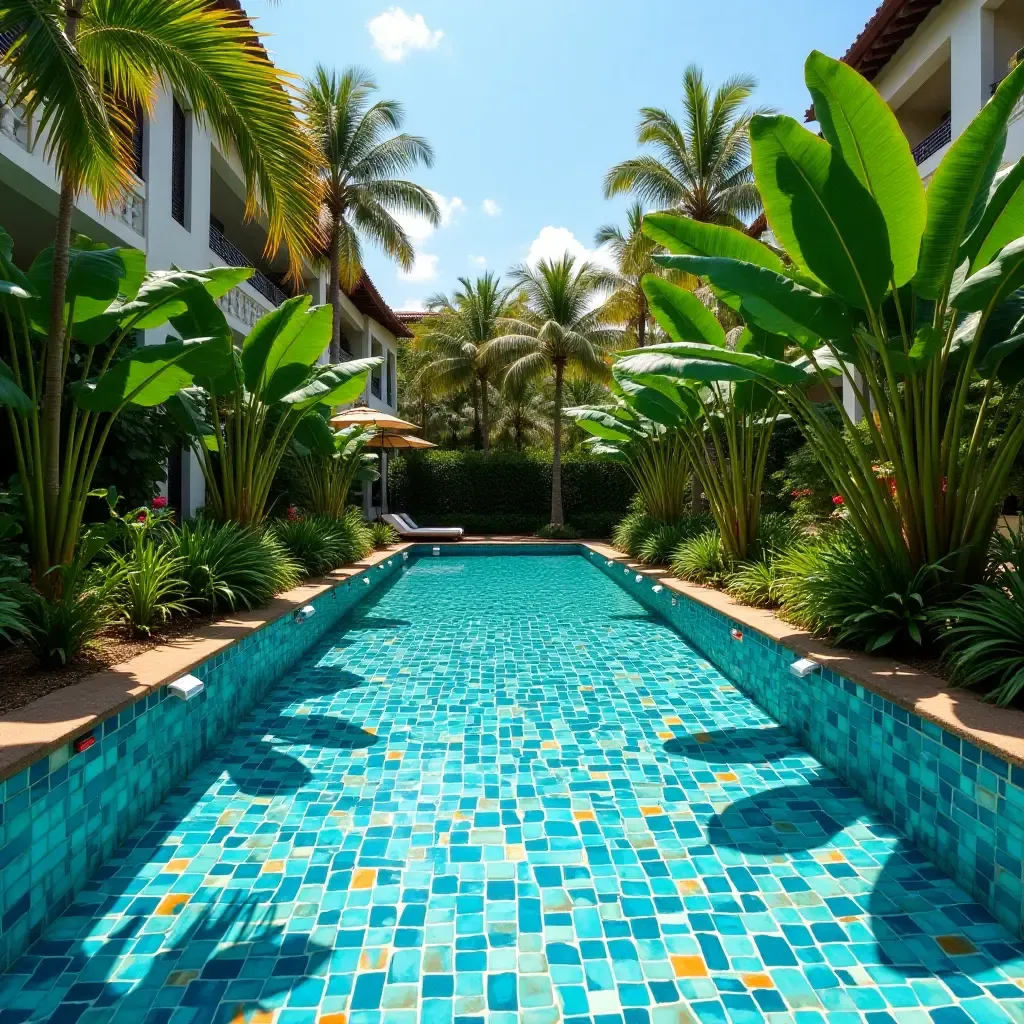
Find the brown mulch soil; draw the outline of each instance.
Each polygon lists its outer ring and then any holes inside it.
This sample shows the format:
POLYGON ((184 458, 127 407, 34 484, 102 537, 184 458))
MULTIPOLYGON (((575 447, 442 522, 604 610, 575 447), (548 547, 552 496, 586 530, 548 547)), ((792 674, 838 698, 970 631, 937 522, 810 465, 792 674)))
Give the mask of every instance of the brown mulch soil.
POLYGON ((0 650, 0 715, 4 715, 54 691, 61 689, 95 673, 109 669, 170 640, 185 636, 213 620, 214 615, 186 617, 170 621, 149 639, 138 639, 127 626, 115 626, 101 633, 92 649, 82 652, 70 665, 57 668, 41 668, 29 648, 21 643, 0 650))

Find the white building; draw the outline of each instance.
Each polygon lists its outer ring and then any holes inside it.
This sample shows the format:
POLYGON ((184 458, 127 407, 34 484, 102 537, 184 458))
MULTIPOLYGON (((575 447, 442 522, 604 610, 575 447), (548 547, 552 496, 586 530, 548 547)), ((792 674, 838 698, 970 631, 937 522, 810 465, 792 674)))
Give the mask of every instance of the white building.
MULTIPOLYGON (((191 114, 186 101, 161 88, 151 117, 140 118, 135 135, 135 194, 111 213, 101 213, 90 198, 83 195, 74 213, 73 230, 110 243, 134 247, 146 253, 148 269, 201 268, 222 264, 255 266, 253 276, 219 301, 239 342, 258 319, 281 303, 291 292, 283 283, 286 262, 283 253, 271 262, 264 257, 267 235, 265 222, 245 219, 245 183, 236 154, 226 150, 191 114)), ((33 122, 8 104, 0 82, 0 225, 15 239, 15 261, 24 268, 53 238, 59 186, 33 122)), ((365 275, 356 290, 343 297, 345 343, 351 358, 373 355, 384 357, 384 367, 371 376, 362 404, 397 413, 397 338, 411 336, 365 275)), ((167 486, 172 503, 189 516, 205 502, 203 479, 193 455, 172 458, 167 486)), ((304 288, 318 304, 327 300, 326 273, 306 266, 304 288)), ((173 331, 166 327, 146 332, 146 343, 162 342, 173 331)), ((370 510, 370 493, 365 494, 365 507, 370 510)))

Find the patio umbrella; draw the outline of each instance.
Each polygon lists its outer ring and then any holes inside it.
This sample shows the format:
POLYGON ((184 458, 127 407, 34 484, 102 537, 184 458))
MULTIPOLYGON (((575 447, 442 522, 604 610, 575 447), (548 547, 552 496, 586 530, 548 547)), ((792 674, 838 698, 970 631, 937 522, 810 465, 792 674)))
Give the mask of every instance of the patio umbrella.
POLYGON ((382 433, 391 433, 404 434, 421 430, 419 426, 384 412, 368 407, 358 407, 347 410, 343 410, 330 418, 330 425, 337 429, 353 426, 371 427, 382 433))
POLYGON ((379 433, 366 443, 367 448, 378 448, 384 450, 409 449, 425 449, 438 447, 433 443, 421 438, 399 434, 385 433, 379 433))

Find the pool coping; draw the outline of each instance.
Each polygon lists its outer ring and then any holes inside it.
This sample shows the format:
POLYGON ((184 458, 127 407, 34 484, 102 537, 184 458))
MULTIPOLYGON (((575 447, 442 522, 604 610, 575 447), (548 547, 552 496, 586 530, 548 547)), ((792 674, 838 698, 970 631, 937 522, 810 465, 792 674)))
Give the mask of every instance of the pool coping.
POLYGON ((93 730, 98 725, 205 662, 319 597, 344 584, 351 578, 414 546, 404 542, 388 546, 322 577, 312 578, 257 609, 226 616, 105 670, 54 691, 0 717, 0 783, 64 745, 93 730))
POLYGON ((1024 767, 1024 711, 991 705, 970 691, 953 688, 937 677, 881 655, 871 655, 830 646, 806 631, 795 628, 771 611, 743 605, 723 592, 689 583, 671 576, 668 570, 644 565, 604 542, 578 541, 577 546, 593 551, 657 582, 676 593, 716 611, 744 628, 754 630, 798 655, 808 658, 900 707, 1017 766, 1024 767))

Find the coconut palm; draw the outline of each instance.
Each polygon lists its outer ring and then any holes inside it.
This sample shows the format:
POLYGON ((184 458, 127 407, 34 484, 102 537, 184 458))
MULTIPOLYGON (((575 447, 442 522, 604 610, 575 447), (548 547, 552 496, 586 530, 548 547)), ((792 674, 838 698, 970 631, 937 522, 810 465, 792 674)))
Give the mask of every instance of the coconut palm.
POLYGON ((736 76, 729 79, 712 94, 696 64, 688 66, 683 74, 683 125, 661 108, 642 108, 636 135, 638 144, 653 146, 659 156, 644 154, 615 165, 608 171, 604 183, 605 197, 631 192, 646 204, 662 210, 676 210, 695 220, 738 227, 761 212, 761 203, 751 168, 748 129, 753 112, 743 107, 758 84, 752 76, 736 76))
POLYGON ((551 433, 551 414, 552 402, 535 380, 523 378, 502 387, 500 401, 494 423, 494 433, 499 444, 511 445, 516 451, 520 451, 526 446, 539 443, 551 433))
POLYGON ((294 113, 289 76, 272 65, 248 21, 238 12, 200 0, 5 0, 0 6, 0 32, 15 36, 0 65, 8 86, 10 103, 23 105, 38 121, 44 156, 54 165, 59 191, 47 306, 49 312, 40 388, 36 395, 41 408, 38 464, 46 519, 52 524, 58 517, 63 481, 62 397, 65 372, 70 357, 66 301, 70 263, 72 214, 80 194, 91 193, 100 209, 110 209, 132 188, 134 160, 130 144, 133 111, 151 112, 160 82, 189 104, 194 116, 237 154, 246 181, 249 213, 261 210, 267 217, 269 251, 285 247, 295 280, 315 238, 317 187, 309 142, 294 113))
POLYGON ((512 272, 514 284, 525 292, 526 306, 517 316, 505 318, 502 328, 506 333, 489 342, 485 349, 484 358, 507 366, 504 381, 506 387, 515 387, 523 380, 551 376, 554 395, 551 524, 563 525, 561 482, 562 408, 566 372, 571 368, 584 375, 603 379, 609 373, 602 353, 622 337, 622 331, 604 324, 595 303, 601 291, 600 274, 589 261, 577 265, 574 257, 567 253, 559 260, 542 260, 534 267, 519 264, 512 272))
POLYGON ((423 216, 434 226, 440 222, 440 211, 432 194, 419 184, 393 177, 419 164, 433 165, 433 150, 425 139, 405 133, 389 134, 400 129, 405 118, 402 104, 392 100, 370 101, 378 86, 368 71, 353 66, 338 74, 318 65, 302 92, 302 106, 307 128, 317 151, 324 189, 320 220, 329 273, 329 301, 335 311, 330 359, 337 362, 341 357, 341 290, 356 288, 362 273, 361 236, 368 238, 405 269, 411 269, 415 255, 411 241, 394 214, 407 213, 423 216))
POLYGON ((642 286, 643 277, 651 275, 662 277, 681 285, 696 284, 696 280, 682 273, 665 269, 654 262, 654 256, 665 251, 660 245, 642 231, 644 212, 642 204, 638 201, 631 204, 627 212, 628 229, 625 233, 617 224, 602 225, 595 234, 596 246, 607 246, 617 269, 599 269, 601 284, 611 292, 601 309, 608 322, 624 325, 626 339, 638 347, 644 347, 651 332, 658 329, 642 286))
POLYGON ((451 298, 442 294, 428 299, 427 306, 437 314, 424 321, 422 331, 418 333, 416 344, 433 357, 422 369, 424 383, 435 394, 443 395, 465 389, 469 389, 474 411, 475 436, 481 441, 485 455, 490 451, 490 413, 489 390, 494 369, 493 361, 485 356, 485 348, 499 333, 504 319, 510 312, 508 289, 501 286, 499 278, 491 271, 472 281, 464 277, 459 278, 460 287, 451 298))

